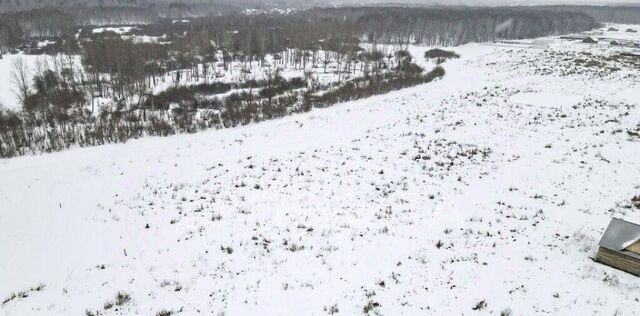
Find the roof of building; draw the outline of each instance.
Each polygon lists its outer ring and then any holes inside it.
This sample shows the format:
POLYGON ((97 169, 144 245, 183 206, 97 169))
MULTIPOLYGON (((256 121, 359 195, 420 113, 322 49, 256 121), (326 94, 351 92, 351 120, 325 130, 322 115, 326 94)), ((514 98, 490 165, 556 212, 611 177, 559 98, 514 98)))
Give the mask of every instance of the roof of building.
POLYGON ((612 218, 599 243, 599 246, 612 250, 618 251, 622 251, 627 247, 639 240, 640 240, 640 225, 629 222, 616 218, 612 218))

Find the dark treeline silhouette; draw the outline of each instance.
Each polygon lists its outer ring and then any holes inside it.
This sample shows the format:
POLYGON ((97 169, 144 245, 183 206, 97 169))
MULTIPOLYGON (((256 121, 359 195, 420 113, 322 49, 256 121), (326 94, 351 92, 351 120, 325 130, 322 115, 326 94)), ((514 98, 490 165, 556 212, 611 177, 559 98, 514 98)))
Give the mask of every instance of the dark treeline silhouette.
POLYGON ((370 8, 339 8, 313 9, 301 13, 311 18, 332 23, 345 23, 350 24, 362 35, 366 35, 369 41, 380 42, 397 42, 452 46, 472 42, 492 41, 498 39, 508 39, 529 38, 588 30, 596 26, 595 19, 580 13, 531 10, 524 8, 413 8, 384 7, 384 8, 372 7, 370 8))
POLYGON ((156 22, 159 18, 158 14, 155 11, 148 7, 109 6, 111 7, 81 7, 72 9, 67 12, 72 12, 78 24, 83 26, 92 25, 128 24, 133 23, 149 24, 156 22))
POLYGON ((146 23, 150 23, 160 18, 189 18, 229 14, 235 12, 241 12, 247 8, 267 9, 281 7, 287 8, 291 6, 286 1, 270 0, 209 0, 205 1, 195 0, 96 0, 0 0, 0 13, 21 12, 37 9, 43 9, 47 10, 56 9, 73 14, 82 25, 93 24, 146 23))
POLYGON ((9 48, 12 48, 24 43, 28 40, 32 39, 51 38, 58 38, 72 34, 77 24, 74 16, 57 9, 39 9, 28 11, 0 14, 0 52, 9 48))
POLYGON ((640 24, 640 5, 633 6, 630 5, 626 6, 550 6, 532 7, 535 9, 554 11, 576 12, 585 14, 594 18, 597 22, 610 23, 633 24, 640 24))
MULTIPOLYGON (((330 33, 334 28, 352 28, 355 34, 368 36, 370 41, 400 41, 439 45, 456 45, 468 42, 501 39, 524 38, 581 31, 594 27, 596 22, 586 14, 596 15, 604 21, 630 21, 639 15, 637 8, 558 7, 562 9, 540 7, 492 8, 431 8, 365 7, 312 9, 285 15, 263 15, 252 17, 237 13, 236 9, 217 6, 215 10, 196 10, 199 14, 165 14, 158 12, 158 6, 133 6, 93 7, 83 6, 64 10, 42 9, 0 14, 0 49, 14 46, 32 38, 57 37, 74 33, 76 26, 115 24, 151 24, 145 28, 158 33, 176 32, 181 25, 174 23, 173 18, 207 16, 196 18, 182 27, 190 31, 208 31, 216 34, 218 40, 221 36, 221 31, 251 29, 266 32, 278 31, 282 40, 305 36, 305 31, 330 33), (288 27, 292 32, 284 33, 288 27)), ((184 7, 194 11, 195 5, 169 4, 174 9, 184 7)))

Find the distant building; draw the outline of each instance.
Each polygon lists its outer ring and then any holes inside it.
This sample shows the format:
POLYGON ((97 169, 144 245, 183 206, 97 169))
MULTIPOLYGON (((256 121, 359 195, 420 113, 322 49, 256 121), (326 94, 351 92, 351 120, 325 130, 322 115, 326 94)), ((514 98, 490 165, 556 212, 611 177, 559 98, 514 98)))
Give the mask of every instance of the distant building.
POLYGON ((625 221, 617 218, 613 218, 604 233, 599 243, 599 247, 596 258, 596 261, 627 272, 640 277, 640 225, 625 221))

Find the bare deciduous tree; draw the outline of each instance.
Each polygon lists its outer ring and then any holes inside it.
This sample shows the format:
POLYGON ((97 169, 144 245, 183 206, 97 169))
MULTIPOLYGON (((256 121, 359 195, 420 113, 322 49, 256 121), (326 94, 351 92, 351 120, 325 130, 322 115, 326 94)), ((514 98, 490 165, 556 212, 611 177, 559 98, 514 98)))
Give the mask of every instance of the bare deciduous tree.
POLYGON ((22 57, 18 57, 13 61, 11 65, 10 80, 14 87, 14 92, 17 96, 20 103, 24 106, 27 99, 29 95, 30 88, 29 83, 29 70, 27 65, 22 57))

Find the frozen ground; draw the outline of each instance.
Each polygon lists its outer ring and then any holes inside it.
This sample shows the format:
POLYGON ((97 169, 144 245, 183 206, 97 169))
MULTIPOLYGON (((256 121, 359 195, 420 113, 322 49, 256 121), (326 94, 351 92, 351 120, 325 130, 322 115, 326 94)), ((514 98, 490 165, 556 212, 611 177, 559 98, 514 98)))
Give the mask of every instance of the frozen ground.
POLYGON ((446 76, 437 82, 304 114, 238 128, 163 138, 147 138, 127 143, 0 161, 0 294, 2 315, 152 315, 164 310, 181 315, 298 315, 351 314, 465 315, 487 314, 640 315, 640 279, 591 261, 599 238, 612 215, 640 223, 640 213, 629 200, 640 193, 640 75, 633 61, 606 58, 616 53, 607 47, 555 41, 549 50, 474 44, 455 49, 463 58, 445 62, 446 76))

